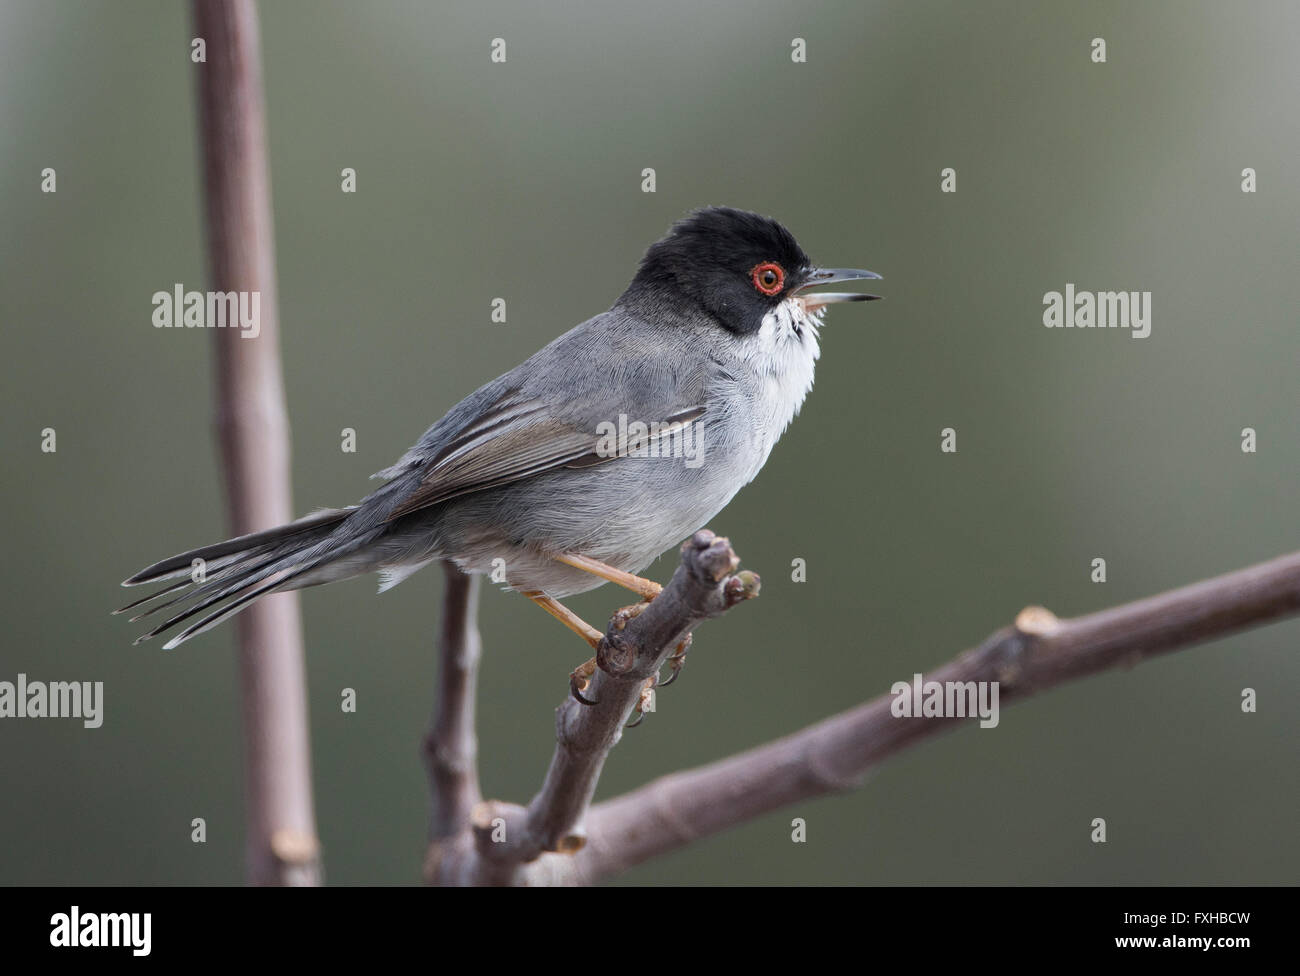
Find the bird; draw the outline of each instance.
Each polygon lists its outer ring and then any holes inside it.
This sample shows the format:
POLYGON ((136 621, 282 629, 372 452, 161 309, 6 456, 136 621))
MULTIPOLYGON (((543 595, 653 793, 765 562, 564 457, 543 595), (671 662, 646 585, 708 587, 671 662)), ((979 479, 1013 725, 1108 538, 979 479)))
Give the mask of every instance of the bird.
POLYGON ((659 555, 699 529, 756 477, 812 388, 823 316, 832 304, 875 300, 876 294, 809 291, 812 287, 881 276, 866 270, 816 267, 786 228, 770 216, 711 205, 689 212, 646 250, 629 285, 609 309, 579 324, 452 407, 396 463, 374 475, 385 483, 354 505, 318 511, 284 525, 180 553, 146 567, 121 585, 168 584, 114 612, 138 611, 133 621, 170 609, 173 613, 135 644, 185 625, 163 645, 169 651, 223 622, 265 594, 308 587, 377 572, 382 593, 435 560, 450 560, 465 573, 491 574, 508 589, 522 593, 597 648, 602 635, 559 601, 611 581, 651 601, 661 586, 638 575, 659 555))

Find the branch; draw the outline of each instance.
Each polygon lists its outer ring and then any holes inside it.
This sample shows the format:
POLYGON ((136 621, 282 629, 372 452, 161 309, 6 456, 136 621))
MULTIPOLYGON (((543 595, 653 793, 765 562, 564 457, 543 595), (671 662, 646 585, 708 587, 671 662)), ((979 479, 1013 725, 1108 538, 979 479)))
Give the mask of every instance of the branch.
MULTIPOLYGON (((897 718, 891 713, 892 695, 886 695, 761 747, 693 770, 672 774, 593 808, 587 820, 592 841, 568 864, 538 864, 533 870, 551 879, 591 882, 793 802, 856 786, 873 767, 897 752, 962 720, 950 718, 897 718)), ((930 681, 997 681, 1001 700, 1019 700, 1063 683, 1119 666, 1130 667, 1146 659, 1300 612, 1300 552, 1128 604, 1064 621, 1040 607, 1025 608, 1013 624, 924 678, 930 681)))
MULTIPOLYGON (((895 717, 891 693, 773 742, 697 769, 671 774, 622 796, 586 809, 602 762, 619 733, 595 707, 578 711, 568 702, 559 711, 560 742, 542 791, 527 809, 498 803, 481 803, 472 814, 473 830, 462 834, 431 869, 431 877, 444 883, 572 884, 593 882, 786 805, 859 785, 866 774, 888 757, 964 719, 895 717), (507 827, 507 843, 489 846, 493 818, 507 827), (585 810, 586 832, 575 826, 584 818, 571 813, 585 810)), ((1013 702, 1064 683, 1300 613, 1300 552, 1083 617, 1062 620, 1041 607, 1028 607, 1006 628, 923 678, 929 682, 996 682, 1000 700, 1013 702)), ((701 543, 713 542, 711 533, 700 533, 683 548, 683 564, 659 598, 619 636, 616 619, 606 637, 616 673, 595 676, 602 700, 619 691, 620 673, 632 683, 631 693, 622 688, 618 714, 625 715, 640 688, 637 677, 651 672, 640 665, 646 645, 638 626, 668 594, 689 619, 698 610, 683 597, 699 573, 701 543)), ((742 577, 728 577, 715 589, 695 589, 720 614, 731 596, 746 598, 742 577)), ((662 640, 673 628, 660 619, 653 640, 662 640)), ((669 637, 653 660, 661 664, 672 643, 669 637)))
MULTIPOLYGON (((194 0, 195 33, 206 40, 207 62, 197 66, 211 286, 214 290, 260 293, 259 333, 253 339, 237 328, 213 329, 216 346, 216 426, 220 441, 233 534, 239 535, 289 522, 293 518, 289 473, 289 439, 280 364, 272 222, 257 17, 251 0, 194 0)), ((311 886, 320 882, 320 861, 313 806, 301 622, 296 594, 278 594, 262 599, 237 617, 245 751, 246 871, 250 883, 311 886)))
POLYGON ((433 799, 430 839, 433 844, 453 836, 468 826, 471 811, 481 800, 476 764, 475 699, 477 668, 481 652, 481 639, 476 626, 479 578, 462 573, 452 561, 443 561, 446 583, 439 648, 438 697, 431 729, 423 744, 433 799))
POLYGON ((682 560, 670 582, 656 598, 635 615, 616 614, 597 653, 599 667, 585 693, 597 703, 585 706, 568 697, 557 710, 557 745, 542 788, 527 807, 495 801, 482 802, 473 810, 470 829, 448 844, 435 846, 425 866, 431 881, 456 884, 513 883, 523 880, 522 866, 548 852, 566 852, 556 861, 546 861, 527 881, 545 881, 552 866, 560 867, 586 842, 582 824, 606 758, 620 738, 623 724, 670 653, 702 622, 757 594, 759 578, 750 572, 732 575, 739 563, 727 540, 702 529, 682 546, 682 560))

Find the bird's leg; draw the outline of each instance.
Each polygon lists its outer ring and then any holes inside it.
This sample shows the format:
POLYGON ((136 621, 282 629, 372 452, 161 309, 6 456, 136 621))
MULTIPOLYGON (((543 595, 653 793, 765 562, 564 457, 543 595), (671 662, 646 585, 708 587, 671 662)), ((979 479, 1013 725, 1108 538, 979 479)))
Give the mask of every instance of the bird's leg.
POLYGON ((594 649, 598 646, 604 635, 558 601, 545 595, 541 590, 524 591, 525 596, 581 637, 594 649))
POLYGON ((662 591, 662 586, 656 582, 623 571, 592 558, 576 554, 566 554, 554 557, 557 561, 606 580, 638 594, 647 602, 652 600, 662 591))
MULTIPOLYGON (((598 647, 604 635, 558 601, 545 595, 541 590, 522 591, 533 602, 580 636, 594 649, 598 647)), ((594 675, 597 665, 596 657, 592 657, 573 671, 570 676, 571 693, 576 700, 585 705, 594 705, 595 702, 584 697, 582 693, 588 686, 590 678, 594 675)))
MULTIPOLYGON (((635 592, 646 602, 618 609, 614 616, 614 625, 620 630, 662 591, 662 586, 656 582, 623 571, 597 560, 577 554, 567 554, 554 557, 560 562, 635 592)), ((598 647, 604 635, 558 601, 537 590, 522 591, 535 603, 585 640, 594 649, 598 647)), ((570 678, 571 693, 576 700, 585 705, 595 705, 593 701, 583 695, 597 668, 597 659, 593 657, 572 671, 570 678)), ((638 718, 631 725, 638 725, 648 707, 656 680, 648 679, 637 708, 638 718)), ((672 674, 667 684, 677 677, 689 638, 678 646, 677 652, 670 660, 672 674)))

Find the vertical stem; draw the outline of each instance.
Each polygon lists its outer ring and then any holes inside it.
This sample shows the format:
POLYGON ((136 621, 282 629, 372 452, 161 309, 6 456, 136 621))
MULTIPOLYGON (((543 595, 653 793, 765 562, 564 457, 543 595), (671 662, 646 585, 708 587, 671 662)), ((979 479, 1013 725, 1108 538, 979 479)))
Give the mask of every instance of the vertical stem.
MULTIPOLYGON (((207 63, 196 64, 211 282, 212 289, 258 295, 258 333, 227 327, 212 330, 216 348, 216 423, 226 478, 230 519, 235 535, 271 527, 292 519, 289 464, 289 435, 280 363, 272 220, 257 16, 252 0, 193 0, 195 34, 205 40, 207 63)), ((311 885, 320 883, 320 864, 313 805, 301 623, 296 594, 279 594, 261 600, 237 617, 244 735, 247 879, 254 884, 311 885)))
POLYGON ((430 838, 434 842, 457 835, 468 826, 471 811, 481 799, 476 763, 475 709, 477 668, 481 652, 481 639, 476 626, 479 578, 462 573, 450 560, 443 563, 446 583, 439 647, 439 669, 436 705, 430 732, 424 743, 433 801, 430 838))

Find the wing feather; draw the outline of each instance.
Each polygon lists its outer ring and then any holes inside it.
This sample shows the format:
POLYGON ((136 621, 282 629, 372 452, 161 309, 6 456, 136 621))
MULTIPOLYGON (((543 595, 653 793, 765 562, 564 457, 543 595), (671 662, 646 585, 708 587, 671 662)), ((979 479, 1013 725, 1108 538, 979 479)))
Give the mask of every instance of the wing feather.
MULTIPOLYGON (((388 521, 465 494, 517 481, 563 466, 581 468, 612 461, 626 452, 621 444, 618 454, 598 453, 598 434, 552 415, 538 399, 522 399, 512 390, 477 415, 425 462, 418 484, 389 512, 388 521)), ((699 406, 676 412, 660 423, 656 436, 660 439, 671 435, 703 414, 705 407, 699 406)), ((644 445, 631 444, 628 451, 644 445)))

